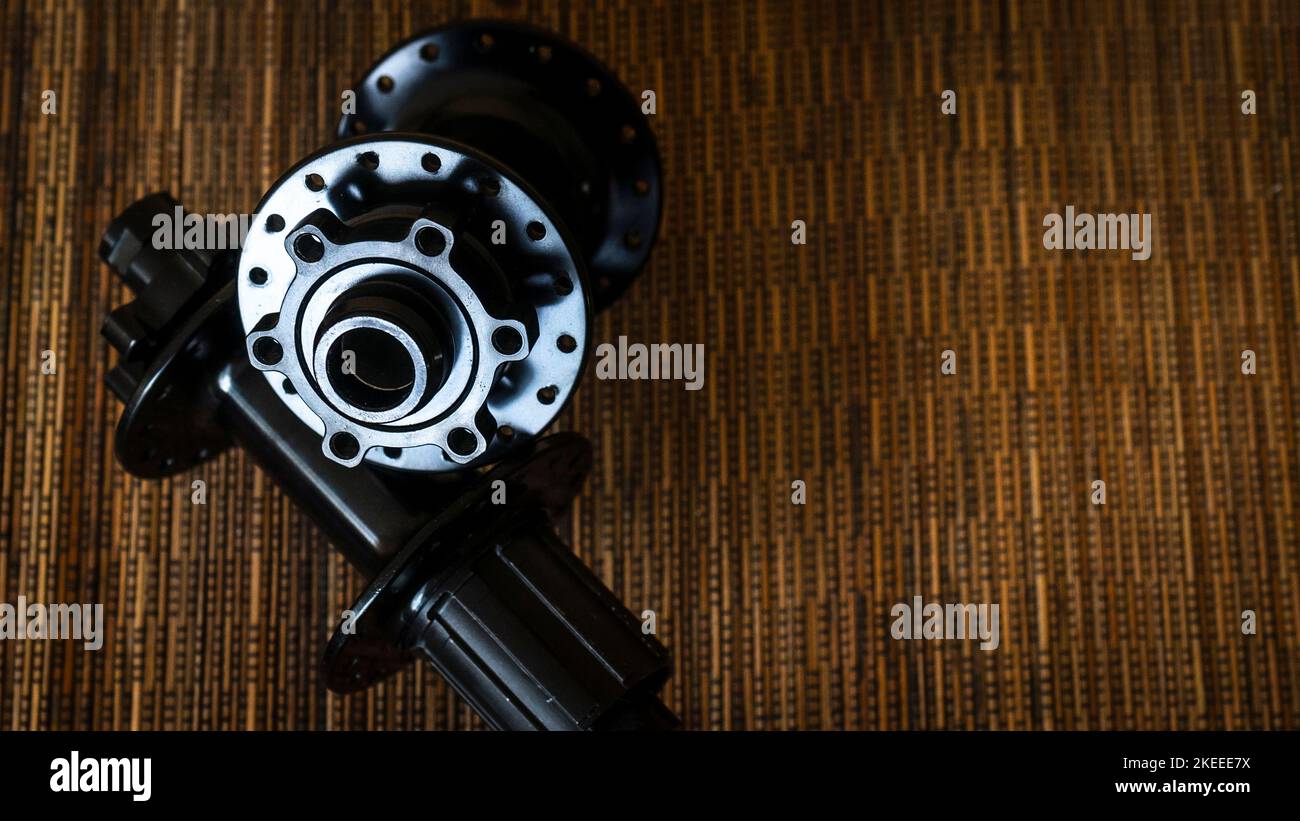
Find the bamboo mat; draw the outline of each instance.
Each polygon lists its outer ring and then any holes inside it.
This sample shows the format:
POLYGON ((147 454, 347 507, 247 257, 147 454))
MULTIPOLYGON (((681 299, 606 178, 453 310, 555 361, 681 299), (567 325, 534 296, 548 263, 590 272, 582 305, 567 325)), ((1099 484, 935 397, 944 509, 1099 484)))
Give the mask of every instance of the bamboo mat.
POLYGON ((362 582, 240 451, 165 483, 128 479, 110 457, 118 406, 100 385, 113 357, 98 334, 101 315, 127 297, 95 255, 99 235, 116 212, 151 190, 168 189, 194 212, 248 211, 285 168, 330 138, 342 92, 395 41, 430 25, 471 16, 526 18, 566 34, 605 61, 634 89, 655 88, 666 189, 663 231, 646 274, 597 324, 595 339, 705 344, 705 383, 586 381, 560 425, 593 437, 598 465, 566 536, 634 613, 652 609, 677 667, 665 698, 691 728, 1300 728, 1297 328, 1300 276, 1294 129, 1300 127, 1300 13, 1294 3, 734 3, 503 3, 91 2, 6 0, 0 7, 0 219, 3 463, 0 509, 0 602, 103 602, 110 631, 98 653, 72 642, 0 641, 0 728, 466 728, 480 723, 427 669, 414 669, 359 697, 327 694, 315 669, 328 634, 362 582), (1072 204, 1084 212, 1152 212, 1155 253, 1143 263, 1120 252, 1045 251, 1041 219, 1072 204), (1002 646, 890 639, 890 607, 920 594, 926 601, 999 603, 1002 646), (940 93, 957 90, 957 115, 940 114, 940 93), (194 478, 208 482, 207 505, 190 504, 194 478), (1256 351, 1258 374, 1241 374, 1242 350, 1256 351), (1241 633, 1244 609, 1257 611, 1258 635, 1241 633), (43 90, 57 92, 57 114, 41 115, 43 90), (789 241, 795 219, 807 222, 807 245, 789 241), (957 374, 940 374, 942 351, 956 353, 957 374), (1239 110, 1245 88, 1258 95, 1253 117, 1239 110), (57 374, 40 373, 44 350, 56 352, 57 374), (1105 506, 1090 502, 1096 479, 1108 483, 1105 506), (806 483, 807 504, 791 504, 793 481, 806 483))

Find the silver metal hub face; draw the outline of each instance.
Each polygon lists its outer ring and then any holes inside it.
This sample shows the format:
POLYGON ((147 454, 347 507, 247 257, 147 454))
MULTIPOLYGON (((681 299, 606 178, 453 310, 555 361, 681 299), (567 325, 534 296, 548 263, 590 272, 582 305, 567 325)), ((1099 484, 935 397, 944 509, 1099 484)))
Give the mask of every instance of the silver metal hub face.
POLYGON ((287 405, 322 437, 322 450, 330 459, 350 467, 366 460, 400 469, 438 471, 494 461, 545 429, 570 395, 582 367, 590 317, 581 265, 561 227, 518 180, 471 150, 423 138, 384 136, 339 144, 304 160, 271 189, 258 210, 239 261, 239 304, 250 358, 287 405))

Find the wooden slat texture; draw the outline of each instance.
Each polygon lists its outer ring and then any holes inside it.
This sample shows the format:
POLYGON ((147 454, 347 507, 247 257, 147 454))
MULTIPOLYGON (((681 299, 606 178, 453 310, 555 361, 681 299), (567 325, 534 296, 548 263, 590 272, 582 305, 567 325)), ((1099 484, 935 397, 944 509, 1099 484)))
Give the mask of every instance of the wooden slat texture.
POLYGON ((85 653, 77 642, 0 641, 0 728, 465 728, 481 723, 425 668, 352 698, 327 694, 315 669, 325 639, 362 582, 241 451, 168 482, 134 481, 114 465, 110 445, 119 407, 101 386, 113 356, 97 333, 102 315, 127 296, 95 254, 100 233, 117 211, 151 190, 168 189, 195 212, 248 211, 283 170, 330 138, 343 90, 395 41, 429 25, 473 16, 526 18, 568 35, 611 66, 632 88, 657 90, 655 128, 665 164, 664 228, 648 270, 622 301, 596 321, 596 339, 705 344, 705 389, 691 393, 675 382, 586 381, 560 425, 593 437, 598 467, 565 535, 634 613, 652 608, 677 666, 665 698, 691 728, 1300 728, 1300 557, 1297 553, 1300 261, 1294 135, 1300 124, 1300 7, 1291 2, 818 2, 381 3, 11 0, 0 5, 0 342, 3 346, 0 602, 103 602, 110 628, 102 651, 85 653), (999 602, 1002 646, 983 653, 971 642, 892 641, 889 608, 917 594, 932 602, 999 602), (1044 250, 1042 217, 1073 203, 1080 211, 1153 213, 1153 256, 1044 250), (942 89, 958 91, 957 116, 939 114, 942 89), (209 483, 206 506, 190 504, 191 480, 209 483), (1241 635, 1244 609, 1258 613, 1258 635, 1241 635), (1090 503, 1092 480, 1107 482, 1107 505, 1090 503), (807 245, 790 243, 793 220, 807 221, 807 245), (1258 353, 1258 374, 1240 373, 1245 348, 1258 353), (791 505, 791 481, 806 482, 807 505, 791 505), (940 375, 943 350, 957 353, 957 374, 940 375), (41 114, 43 90, 57 92, 57 114, 41 114), (42 351, 56 352, 57 374, 41 374, 42 351), (1257 92, 1258 113, 1240 111, 1245 88, 1257 92))

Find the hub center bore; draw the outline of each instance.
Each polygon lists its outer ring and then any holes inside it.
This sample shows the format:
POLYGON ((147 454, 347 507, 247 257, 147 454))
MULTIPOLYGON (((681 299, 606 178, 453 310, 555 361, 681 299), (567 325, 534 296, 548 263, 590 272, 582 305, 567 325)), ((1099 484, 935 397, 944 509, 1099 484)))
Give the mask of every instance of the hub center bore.
POLYGON ((443 386, 448 376, 449 364, 455 352, 439 308, 411 288, 396 282, 379 279, 366 281, 341 293, 327 314, 312 351, 312 376, 333 405, 353 418, 375 422, 397 420, 443 386))
POLYGON ((313 368, 317 383, 330 401, 351 416, 378 421, 401 417, 417 405, 426 392, 429 379, 429 367, 420 345, 412 335, 399 324, 377 316, 361 315, 340 319, 325 330, 316 346, 313 368))
POLYGON ((408 397, 415 383, 417 365, 408 352, 406 337, 395 336, 382 329, 368 326, 358 326, 345 331, 337 337, 326 355, 326 376, 340 397, 349 404, 370 411, 392 410, 408 397))

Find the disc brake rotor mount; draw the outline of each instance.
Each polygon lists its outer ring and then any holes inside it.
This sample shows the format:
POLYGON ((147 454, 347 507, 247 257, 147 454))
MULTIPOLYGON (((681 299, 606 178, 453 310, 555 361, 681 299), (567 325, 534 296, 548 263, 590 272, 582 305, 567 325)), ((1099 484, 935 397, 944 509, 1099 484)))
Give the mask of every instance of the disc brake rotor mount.
POLYGON ((564 235, 565 230, 512 173, 465 148, 418 138, 384 136, 343 142, 300 162, 266 195, 251 226, 238 266, 239 305, 250 359, 299 418, 321 434, 324 454, 351 467, 364 459, 402 470, 444 471, 498 460, 548 427, 573 391, 584 362, 590 320, 582 261, 564 235))
POLYGON ((654 137, 634 98, 600 62, 565 41, 530 26, 485 22, 450 25, 406 40, 378 60, 357 89, 356 111, 341 118, 339 137, 384 132, 417 132, 434 139, 358 137, 309 157, 281 178, 260 204, 239 264, 239 304, 252 362, 266 374, 296 414, 320 434, 326 456, 348 465, 362 459, 403 470, 438 471, 497 461, 549 425, 571 394, 585 360, 590 306, 603 307, 625 290, 647 260, 660 217, 660 169, 654 137), (366 375, 386 349, 413 356, 411 368, 398 367, 396 390, 378 391, 366 375), (387 310, 410 299, 422 321, 387 310), (361 351, 346 346, 347 339, 372 342, 361 351), (362 306, 357 295, 386 290, 362 306))

